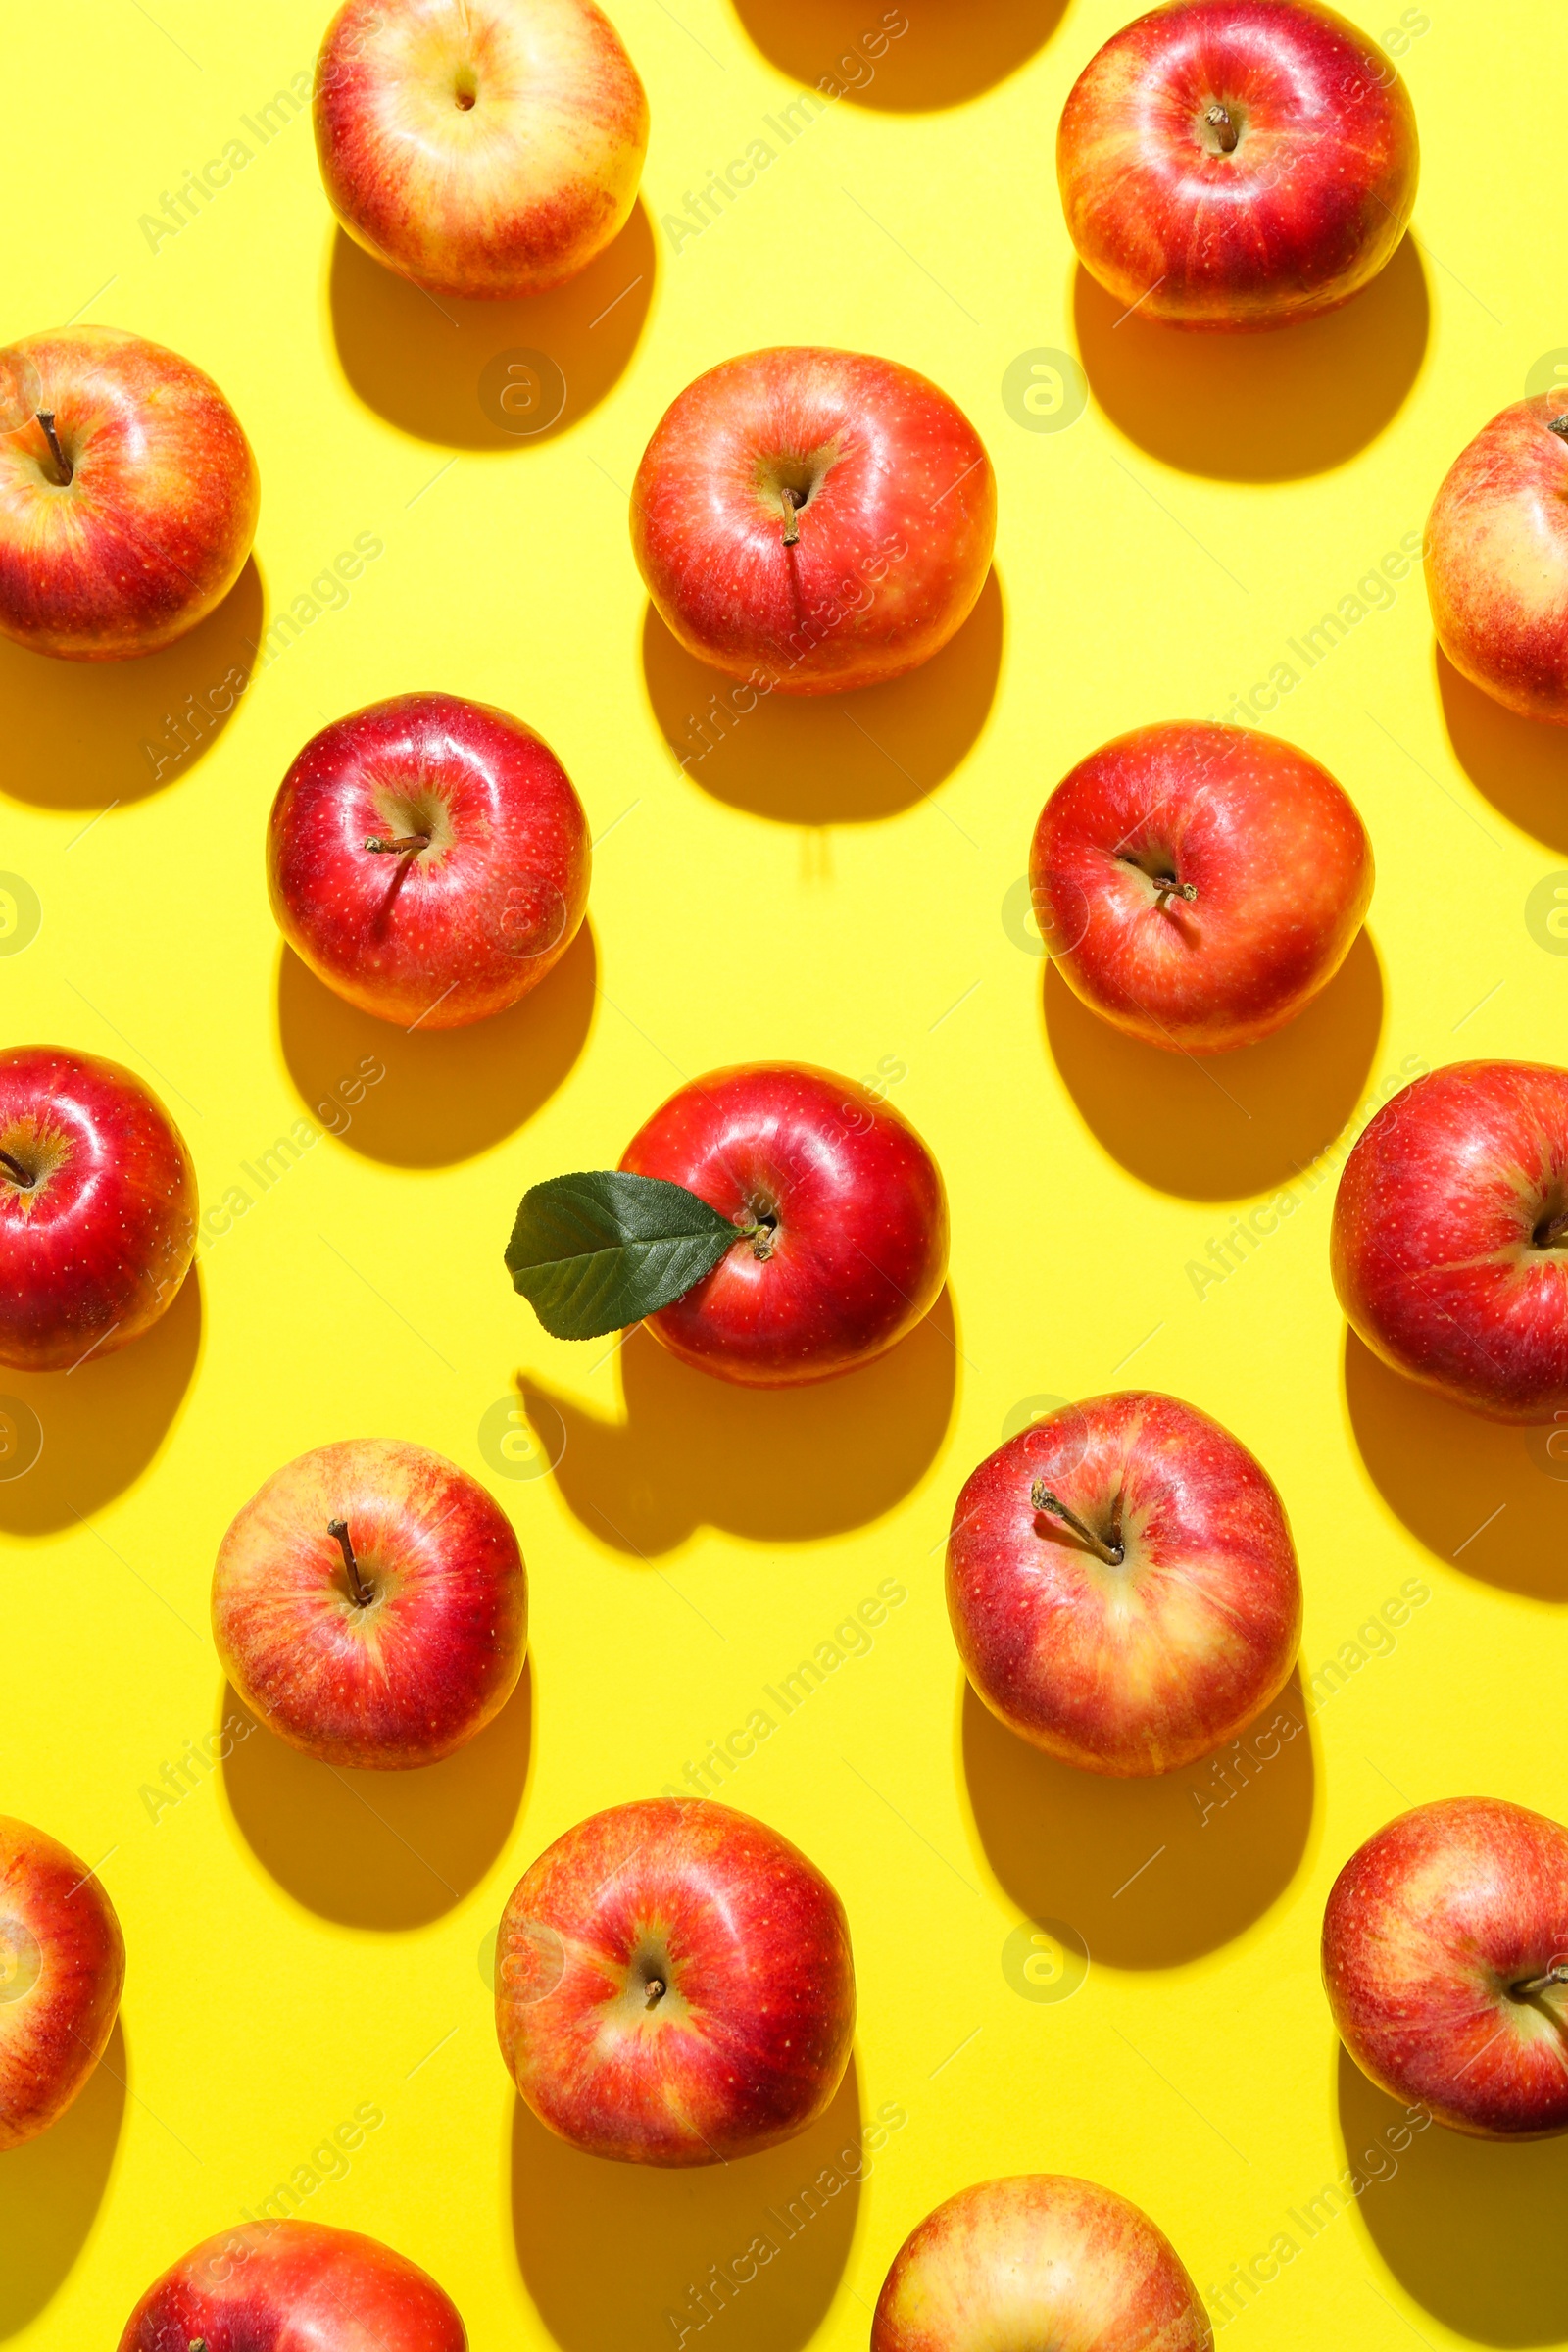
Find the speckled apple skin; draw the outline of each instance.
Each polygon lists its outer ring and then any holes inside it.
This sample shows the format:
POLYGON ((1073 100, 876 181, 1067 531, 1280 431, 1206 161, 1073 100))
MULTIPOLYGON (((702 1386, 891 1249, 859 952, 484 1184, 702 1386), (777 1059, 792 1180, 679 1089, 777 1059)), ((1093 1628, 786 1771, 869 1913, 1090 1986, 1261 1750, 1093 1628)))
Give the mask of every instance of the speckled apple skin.
POLYGON ((314 112, 318 155, 328 201, 346 232, 380 262, 436 295, 505 300, 546 292, 577 274, 613 239, 632 212, 648 141, 650 113, 644 88, 612 24, 589 0, 347 0, 327 29, 318 63, 314 112))
POLYGON ((115 2025, 124 1978, 125 1950, 118 1917, 96 1875, 52 1837, 19 1820, 0 1815, 0 2152, 14 2148, 46 2131, 71 2106, 98 2065, 115 2025), (32 1976, 32 1984, 18 1991, 24 1976, 32 1976))
POLYGON ((255 459, 234 412, 216 384, 191 362, 137 335, 107 327, 79 326, 24 338, 1 357, 36 369, 37 409, 54 414, 56 434, 74 470, 70 483, 59 483, 44 431, 32 415, 0 436, 0 632, 35 652, 77 661, 103 662, 155 653, 194 626, 227 595, 247 560, 259 515, 260 484, 255 459))
POLYGON ((956 1500, 947 1555, 948 1612, 966 1673, 981 1699, 1009 1729, 1061 1760, 1087 1770, 1124 1777, 1163 1774, 1209 1753, 1233 1737, 1285 1687, 1299 1643, 1302 1604, 1299 1572, 1282 1501, 1267 1475, 1247 1448, 1207 1415, 1172 1397, 1136 1390, 1089 1399, 1034 1422, 978 1465, 956 1500), (1119 1567, 1104 1565, 1058 1517, 1032 1502, 1039 1480, 1106 1542, 1118 1527, 1127 1556, 1119 1567))
POLYGON ((1286 325, 1335 308, 1365 286, 1393 258, 1414 205, 1419 164, 1416 124, 1408 93, 1386 54, 1334 10, 1294 0, 1175 0, 1124 25, 1091 60, 1069 94, 1057 133, 1057 176, 1069 233, 1083 265, 1121 306, 1179 328, 1252 330, 1286 325), (1200 126, 1216 101, 1237 111, 1241 135, 1230 154, 1212 153, 1200 126))
POLYGON ((496 2018, 502 2055, 524 2101, 549 2129, 589 2154, 673 2168, 715 2164, 772 2147, 804 2131, 829 2106, 850 2058, 857 2003, 848 1926, 840 1900, 821 1872, 773 1829, 714 1801, 660 1798, 621 1805, 577 1824, 533 1863, 505 1907, 497 1952, 496 2018), (645 1964, 658 1964, 668 1990, 651 2009, 642 1990, 645 1964))
POLYGON ((0 1169, 0 1364, 30 1371, 69 1371, 82 1360, 115 1351, 145 1332, 168 1311, 186 1277, 195 1249, 198 1202, 195 1169, 181 1135, 151 1089, 134 1072, 101 1057, 46 1046, 0 1049, 0 1148, 27 1162, 39 1155, 49 1165, 26 1190, 0 1169))
POLYGON ((592 863, 586 813, 565 770, 543 738, 505 710, 439 692, 393 697, 329 723, 297 754, 275 798, 267 829, 268 884, 274 918, 291 947, 324 984, 361 1009, 407 1029, 447 1030, 489 1018, 529 995, 565 955, 586 913, 592 863), (439 803, 440 835, 407 856, 366 849, 368 839, 402 838, 418 806, 439 803))
POLYGON ((341 1767, 411 1769, 438 1761, 476 1735, 504 1706, 520 1677, 526 1644, 528 1585, 516 1538, 508 1518, 477 1481, 439 1454, 402 1442, 362 1439, 319 1447, 276 1471, 237 1515, 221 1542, 213 1581, 212 1618, 218 1651, 237 1692, 270 1729, 301 1752, 341 1767), (340 1546, 327 1524, 343 1519, 362 1573, 376 1592, 368 1608, 355 1605, 340 1546))
POLYGON ((1359 1337, 1385 1363, 1453 1402, 1492 1420, 1545 1425, 1568 1408, 1568 1237, 1544 1249, 1532 1240, 1543 1218, 1568 1209, 1568 1071, 1530 1062, 1460 1062, 1420 1076, 1375 1114, 1348 1156, 1336 1196, 1331 1232, 1331 1271, 1341 1306, 1359 1337))
POLYGON ((730 359, 689 384, 661 419, 639 465, 629 512, 634 556, 659 614, 688 652, 760 693, 832 694, 891 680, 926 662, 952 638, 973 608, 990 567, 997 510, 995 478, 984 445, 963 412, 937 386, 905 366, 877 357, 811 347, 781 347, 730 359), (797 514, 799 542, 788 546, 773 478, 779 465, 815 458, 821 477, 797 514))
POLYGON ((193 2248, 150 2288, 128 2320, 118 2352, 183 2352, 196 2343, 209 2352, 467 2352, 468 2338, 453 2302, 426 2273, 391 2248, 357 2232, 292 2220, 240 2226, 193 2248))
POLYGON ((1513 712, 1558 725, 1568 724, 1568 442, 1547 428, 1568 411, 1568 400, 1560 392, 1538 395, 1502 409, 1461 452, 1439 489, 1424 534, 1425 576, 1435 630, 1444 652, 1462 675, 1513 712))
POLYGON ((871 2329, 870 2352, 1205 2352, 1213 2345, 1212 2329, 1192 2280, 1167 2238, 1138 2207, 1109 2189, 1069 2176, 1034 2175, 995 2180, 966 2188, 938 2206, 909 2235, 896 2257, 881 2290, 871 2329))
POLYGON ((946 1194, 935 1162, 908 1121, 861 1086, 810 1065, 757 1063, 720 1070, 678 1090, 641 1128, 622 1156, 622 1169, 678 1183, 743 1227, 764 1211, 778 1218, 771 1252, 761 1258, 743 1241, 677 1301, 647 1318, 653 1335, 684 1363, 745 1386, 803 1385, 853 1371, 883 1353, 923 1320, 945 1280, 949 1233, 946 1194))
POLYGON ((1298 1015, 1340 968, 1365 919, 1375 880, 1371 843, 1352 802, 1329 772, 1295 747, 1255 730, 1210 723, 1151 724, 1108 742, 1077 764, 1047 801, 1034 835, 1030 863, 1031 901, 1056 968, 1081 1001, 1123 1031, 1162 1050, 1204 1054, 1232 1051, 1268 1036, 1298 1015), (1166 874, 1197 891, 1192 901, 1156 890, 1166 874))
POLYGON ((1428 2108, 1438 2121, 1462 2133, 1495 2139, 1535 2139, 1568 2131, 1568 1984, 1517 2000, 1508 1991, 1568 1961, 1568 1828, 1502 1799, 1467 1798, 1427 1803, 1395 1819, 1365 1842, 1339 1873, 1326 1908, 1321 1945, 1324 1982, 1337 2030, 1358 2067, 1391 2096, 1428 2108))

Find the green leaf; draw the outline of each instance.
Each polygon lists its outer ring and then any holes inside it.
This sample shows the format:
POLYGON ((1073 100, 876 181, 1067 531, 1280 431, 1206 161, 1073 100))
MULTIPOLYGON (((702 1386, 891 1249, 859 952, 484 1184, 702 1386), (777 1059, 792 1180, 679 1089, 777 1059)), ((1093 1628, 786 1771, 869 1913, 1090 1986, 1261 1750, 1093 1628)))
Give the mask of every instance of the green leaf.
POLYGON ((559 1338, 583 1341, 622 1329, 679 1298, 718 1263, 742 1231, 678 1183, 620 1171, 600 1171, 555 1177, 530 1188, 521 1200, 505 1258, 515 1289, 530 1301, 546 1331, 559 1338))

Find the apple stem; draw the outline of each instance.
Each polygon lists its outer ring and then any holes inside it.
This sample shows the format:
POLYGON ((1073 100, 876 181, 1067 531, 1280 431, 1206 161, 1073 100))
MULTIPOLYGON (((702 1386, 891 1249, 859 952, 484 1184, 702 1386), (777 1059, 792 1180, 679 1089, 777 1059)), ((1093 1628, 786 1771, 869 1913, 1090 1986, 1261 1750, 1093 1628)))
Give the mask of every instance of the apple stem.
POLYGON ((408 856, 427 848, 430 838, 425 832, 411 835, 386 839, 371 836, 365 840, 364 847, 368 852, 408 856))
POLYGON ((1561 438, 1568 440, 1568 414, 1549 421, 1546 429, 1561 438))
POLYGON ((663 1980, 655 1977, 648 1980, 645 1987, 647 1995, 646 2006, 649 2010, 654 2009, 666 1993, 667 1987, 663 1980))
POLYGON ((1156 911, 1163 910, 1166 899, 1175 895, 1188 902, 1195 901, 1198 895, 1196 885, 1190 882, 1178 882, 1172 878, 1161 878, 1156 884, 1156 911))
POLYGON ((1206 111, 1204 121, 1216 131, 1218 147, 1222 153, 1233 153, 1238 143, 1238 131, 1228 109, 1222 104, 1217 102, 1206 111))
POLYGON ((763 1262, 771 1256, 777 1241, 777 1219, 770 1216, 760 1216, 747 1226, 737 1228, 737 1239, 751 1242, 754 1255, 763 1262))
POLYGON ((1123 1546, 1107 1544, 1081 1517, 1069 1508, 1041 1481, 1036 1481, 1031 1489, 1031 1502, 1037 1512, 1051 1512, 1062 1519, 1105 1565, 1120 1565, 1125 1555, 1123 1546))
POLYGON ((798 544, 799 536, 798 507, 800 502, 796 490, 786 485, 781 492, 781 500, 785 516, 783 543, 786 547, 798 544))
POLYGON ((51 453, 60 470, 61 479, 59 487, 69 485, 74 476, 74 468, 66 457, 56 432, 54 412, 39 412, 35 414, 48 441, 51 453))
POLYGON ((22 1190, 33 1190, 37 1180, 35 1175, 28 1172, 26 1168, 7 1152, 0 1151, 0 1164, 22 1190))
POLYGON ((1548 1970, 1539 1977, 1522 1983, 1510 1988, 1513 1997, 1518 2000, 1530 1999, 1548 1989, 1568 1984, 1568 1962, 1555 1962, 1548 1970))
POLYGON ((359 1607, 368 1606, 373 1597, 372 1590, 364 1582, 353 1548, 347 1523, 338 1517, 327 1522, 327 1531, 339 1544, 348 1576, 353 1599, 359 1607))

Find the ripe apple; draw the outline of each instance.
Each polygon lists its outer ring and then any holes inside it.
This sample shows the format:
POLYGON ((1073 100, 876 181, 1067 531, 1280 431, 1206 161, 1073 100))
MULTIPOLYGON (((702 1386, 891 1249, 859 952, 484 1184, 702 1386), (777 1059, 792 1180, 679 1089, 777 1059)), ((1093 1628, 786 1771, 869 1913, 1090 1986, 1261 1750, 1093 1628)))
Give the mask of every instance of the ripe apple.
POLYGON ((632 212, 648 141, 649 116, 644 86, 612 24, 588 0, 346 0, 329 26, 318 57, 314 111, 318 155, 328 201, 346 233, 380 262, 437 296, 510 298, 543 293, 577 274, 614 238, 632 212))
POLYGON ((1061 2347, 1061 2352, 1211 2352, 1213 2334, 1193 2281, 1167 2238, 1135 2204, 1099 2184, 1064 2176, 1033 2175, 987 2180, 953 2195, 923 2220, 900 2248, 881 2290, 871 2329, 870 2352, 1024 2352, 1024 2347, 1061 2347))
POLYGON ((1494 2139, 1537 2138, 1568 2131, 1568 1828, 1502 1799, 1461 1798, 1423 1804, 1390 1822, 1363 1844, 1339 1873, 1326 1908, 1322 1946, 1323 1979, 1337 2029, 1356 2064, 1379 2087, 1463 2133, 1494 2139))
POLYGON ((1568 1071, 1533 1063, 1461 1061, 1418 1077, 1373 1116, 1346 1162, 1335 1200, 1331 1239, 1332 1274, 1340 1304, 1360 1338, 1385 1363, 1456 1403, 1494 1421, 1547 1425, 1568 1408, 1568 1071))
POLYGON ((948 1255, 948 1210, 940 1172, 912 1126, 884 1100, 818 1067, 763 1062, 722 1070, 680 1089, 637 1131, 621 1158, 622 1169, 680 1184, 748 1233, 698 1285, 647 1320, 654 1337, 683 1361, 735 1382, 763 1387, 798 1385, 856 1369, 886 1351, 924 1318, 943 1288, 948 1255))
POLYGON ((1031 894, 1043 937, 1066 982, 1093 1010, 1145 1043, 1189 1054, 1214 1054, 1251 1044, 1291 1021, 1338 971, 1363 921, 1374 885, 1371 845, 1353 804, 1327 771, 1292 746, 1259 732, 1230 725, 1178 722, 1146 726, 1105 744, 1074 767, 1047 802, 1036 827, 1030 860, 1031 894))
POLYGON ((1388 56, 1337 12, 1300 0, 1173 0, 1122 27, 1093 58, 1070 92, 1057 132, 1057 176, 1069 233, 1084 267, 1120 304, 1175 326, 1225 330, 1269 328, 1316 316, 1345 302, 1380 272, 1400 243, 1413 208, 1418 171, 1418 135, 1409 97, 1388 56))
POLYGON ((252 1710, 288 1743, 310 1756, 339 1766, 398 1770, 429 1765, 463 1745, 500 1712, 520 1678, 526 1642, 527 1592, 524 1566, 512 1525, 484 1489, 454 1463, 412 1444, 367 1440, 327 1445, 276 1471, 236 1516, 220 1547, 211 1595, 215 1640, 229 1680, 252 1710))
POLYGON ((546 2127, 588 2154, 675 2168, 722 2163, 780 2144, 805 2130, 829 2106, 849 2061, 857 2005, 846 1914, 829 1881, 774 1830, 715 1801, 660 1798, 618 1805, 577 1824, 538 1858, 514 1888, 502 1917, 497 1953, 496 2021, 502 2055, 523 2100, 546 2127))
POLYGON ((88 1354, 113 1351, 144 1332, 167 1311, 185 1277, 195 1249, 197 1204, 195 1171, 182 1138, 152 1091, 127 1068, 93 1055, 46 1046, 0 1048, 0 1364, 27 1371, 71 1370, 88 1354))
POLYGON ((1472 683, 1521 716, 1568 725, 1568 407, 1560 392, 1538 395, 1505 408, 1467 445, 1446 475, 1434 502, 1424 537, 1425 574, 1436 634, 1448 661, 1472 683))
POLYGON ((955 635, 979 597, 990 565, 996 521, 996 483, 984 446, 963 413, 934 384, 901 364, 858 354, 814 348, 775 348, 730 360, 694 380, 666 411, 643 455, 631 497, 631 531, 636 562, 661 617, 688 652, 760 693, 822 694, 886 682, 923 663, 955 635))
POLYGON ((19 1820, 0 1815, 0 2152, 15 2147, 48 2130, 71 2105, 98 2065, 114 2028, 123 1982, 125 1953, 119 1918, 94 1874, 53 1838, 19 1820))
POLYGON ((1302 1594, 1295 1550, 1281 1497, 1255 1458, 1220 1425, 1187 1403, 1147 1392, 1123 1392, 1060 1407, 1003 1445, 971 1474, 956 1503, 947 1555, 947 1596, 956 1641, 973 1689, 996 1716, 1023 1739, 1079 1768, 1124 1777, 1165 1774, 1223 1746, 1281 1690, 1290 1675, 1301 1632, 1302 1594))
POLYGON ((77 661, 108 662, 156 652, 195 625, 226 596, 247 560, 258 517, 260 487, 255 460, 238 419, 216 384, 189 361, 134 334, 85 324, 27 337, 0 352, 0 632, 32 651, 77 661))
POLYGON ((757 1063, 721 1070, 677 1090, 633 1138, 618 1169, 546 1179, 524 1195, 505 1256, 514 1281, 554 1337, 582 1340, 646 1321, 653 1335, 684 1363, 743 1386, 770 1388, 816 1382, 858 1368, 889 1349, 926 1315, 944 1285, 948 1244, 947 1200, 938 1168, 909 1123, 864 1087, 806 1064, 757 1063))
POLYGON ((148 2289, 127 2323, 118 2352, 467 2352, 468 2339, 454 2304, 426 2272, 384 2244, 356 2232, 299 2221, 241 2225, 194 2247, 148 2289))
POLYGON ((268 833, 268 886, 275 918, 289 944, 319 979, 360 1009, 408 1028, 444 1029, 467 1025, 506 1008, 531 991, 564 956, 581 924, 587 902, 592 855, 584 810, 563 766, 540 737, 502 710, 438 693, 416 693, 371 705, 322 728, 298 754, 274 799, 268 833))

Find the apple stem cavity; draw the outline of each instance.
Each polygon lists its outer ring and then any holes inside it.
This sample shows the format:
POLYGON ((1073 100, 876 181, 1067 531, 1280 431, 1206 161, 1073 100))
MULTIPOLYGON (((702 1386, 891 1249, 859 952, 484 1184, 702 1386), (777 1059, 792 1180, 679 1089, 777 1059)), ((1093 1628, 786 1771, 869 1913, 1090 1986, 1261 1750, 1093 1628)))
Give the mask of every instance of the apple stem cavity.
POLYGON ((366 1584, 360 1570, 353 1547, 347 1523, 338 1517, 327 1522, 327 1531, 336 1541, 340 1546, 353 1599, 360 1608, 368 1607, 373 1598, 373 1589, 366 1584))
POLYGON ((763 1263, 772 1255, 777 1240, 777 1217, 769 1211, 760 1211, 756 1214, 752 1223, 737 1229, 737 1238, 750 1243, 755 1256, 763 1263))
POLYGON ((31 1173, 17 1159, 7 1152, 0 1151, 0 1165, 20 1189, 30 1191, 34 1188, 37 1181, 35 1174, 31 1173))
POLYGON ((1511 1996, 1518 2001, 1530 2000, 1550 1989, 1568 1984, 1568 1962, 1554 1962, 1544 1974, 1510 1987, 1511 1996))
POLYGON ((780 493, 785 519, 783 544, 787 547, 796 545, 800 539, 798 512, 801 501, 797 492, 787 484, 780 493))
POLYGON ((1230 112, 1223 104, 1217 102, 1205 112, 1204 121, 1215 131, 1219 151, 1228 154, 1234 151, 1238 143, 1239 133, 1230 112))
POLYGON ((1124 1545, 1106 1544, 1081 1517, 1066 1506, 1043 1481, 1036 1481, 1031 1488, 1031 1501, 1036 1512, 1049 1512, 1062 1519, 1105 1565, 1120 1566, 1125 1556, 1124 1545))
POLYGON ((423 850, 429 846, 430 837, 426 832, 392 838, 369 837, 365 840, 364 847, 367 852, 407 857, 423 850))
POLYGON ((74 478, 74 468, 65 454, 56 432, 54 412, 39 411, 34 414, 47 439, 52 456, 59 470, 59 486, 68 486, 74 478))

